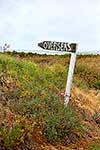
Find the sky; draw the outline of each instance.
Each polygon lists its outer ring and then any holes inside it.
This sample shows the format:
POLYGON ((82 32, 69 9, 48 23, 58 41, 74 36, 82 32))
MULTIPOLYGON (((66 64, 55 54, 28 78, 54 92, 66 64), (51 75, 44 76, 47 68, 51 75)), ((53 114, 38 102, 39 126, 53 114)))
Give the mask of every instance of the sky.
POLYGON ((10 44, 12 49, 18 50, 16 49, 34 50, 40 50, 42 49, 38 47, 38 43, 44 41, 57 41, 73 43, 77 43, 79 44, 78 51, 91 51, 100 50, 100 0, 0 0, 0 46, 3 46, 5 42, 6 43, 10 44))

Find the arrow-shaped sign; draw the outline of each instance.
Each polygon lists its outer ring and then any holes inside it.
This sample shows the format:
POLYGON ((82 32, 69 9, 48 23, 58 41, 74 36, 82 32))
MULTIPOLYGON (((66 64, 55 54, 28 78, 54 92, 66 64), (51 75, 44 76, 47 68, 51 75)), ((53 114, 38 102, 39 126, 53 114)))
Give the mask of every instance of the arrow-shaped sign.
POLYGON ((63 42, 49 41, 44 41, 40 43, 38 43, 38 47, 39 46, 44 49, 49 50, 63 51, 70 52, 76 52, 76 50, 77 44, 75 43, 71 43, 71 44, 63 42))
POLYGON ((66 107, 69 101, 71 88, 72 81, 74 70, 76 58, 76 54, 77 46, 79 46, 75 43, 71 43, 71 44, 63 42, 48 41, 44 41, 42 42, 37 45, 44 49, 49 50, 54 50, 61 51, 72 52, 71 56, 69 69, 67 82, 66 84, 66 88, 64 102, 64 103, 66 107))

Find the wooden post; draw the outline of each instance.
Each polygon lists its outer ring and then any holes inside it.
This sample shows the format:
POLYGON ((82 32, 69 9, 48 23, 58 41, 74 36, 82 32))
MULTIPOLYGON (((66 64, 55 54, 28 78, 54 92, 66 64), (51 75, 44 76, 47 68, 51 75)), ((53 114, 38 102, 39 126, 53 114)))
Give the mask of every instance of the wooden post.
MULTIPOLYGON (((76 53, 71 53, 70 64, 68 74, 68 79, 67 80, 65 93, 64 100, 64 104, 66 107, 69 101, 71 88, 72 82, 72 81, 74 70, 76 59, 76 53)), ((77 45, 76 46, 77 48, 77 45)))

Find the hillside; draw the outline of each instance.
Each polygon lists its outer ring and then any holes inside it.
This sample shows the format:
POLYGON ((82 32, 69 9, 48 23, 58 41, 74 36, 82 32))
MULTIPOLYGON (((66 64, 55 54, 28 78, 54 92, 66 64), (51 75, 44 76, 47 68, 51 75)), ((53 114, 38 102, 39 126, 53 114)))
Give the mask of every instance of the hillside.
POLYGON ((0 149, 3 150, 11 149, 14 150, 34 150, 32 149, 39 150, 72 150, 76 149, 79 150, 99 150, 100 148, 100 108, 100 55, 81 56, 77 56, 72 88, 70 101, 66 109, 63 105, 63 94, 65 90, 68 68, 70 59, 70 55, 58 56, 54 56, 40 55, 29 53, 28 54, 12 52, 3 54, 2 52, 0 55, 0 145, 0 149))

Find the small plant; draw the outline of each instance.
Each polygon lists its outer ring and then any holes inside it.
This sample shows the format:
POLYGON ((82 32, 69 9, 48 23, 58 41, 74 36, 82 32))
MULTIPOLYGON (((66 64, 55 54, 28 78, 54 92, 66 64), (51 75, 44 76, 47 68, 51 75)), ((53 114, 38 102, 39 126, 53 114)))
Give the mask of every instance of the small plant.
POLYGON ((95 112, 95 115, 94 113, 93 118, 98 125, 100 125, 100 112, 95 112))
POLYGON ((3 138, 4 144, 9 150, 12 149, 12 148, 14 145, 16 141, 20 136, 21 130, 21 126, 15 126, 15 127, 11 129, 5 128, 1 128, 0 131, 3 138))
POLYGON ((100 150, 100 142, 96 141, 98 142, 93 144, 89 147, 89 150, 100 150))
POLYGON ((52 114, 52 112, 48 112, 47 114, 45 123, 44 128, 44 133, 47 138, 49 142, 60 140, 69 134, 76 134, 80 136, 81 136, 82 128, 82 124, 80 124, 80 120, 78 119, 76 113, 75 115, 75 111, 73 111, 71 107, 65 108, 62 106, 57 109, 59 110, 54 110, 52 114))
POLYGON ((16 125, 13 127, 7 128, 9 127, 4 127, 0 128, 0 134, 2 138, 3 143, 3 147, 4 146, 9 150, 13 150, 14 146, 16 146, 17 144, 17 146, 21 144, 22 143, 24 143, 26 137, 31 136, 31 131, 32 127, 30 125, 22 124, 18 124, 20 125, 16 125))
POLYGON ((83 131, 82 124, 81 120, 78 118, 80 118, 76 112, 75 114, 75 111, 70 106, 66 108, 60 101, 58 96, 53 93, 52 94, 49 90, 50 95, 46 94, 48 95, 42 100, 43 99, 39 100, 40 99, 29 101, 31 102, 27 103, 27 110, 29 110, 31 115, 34 117, 38 125, 43 129, 43 133, 49 142, 55 142, 60 141, 63 137, 68 136, 66 135, 70 133, 74 134, 78 134, 76 135, 81 136, 83 131))
POLYGON ((100 88, 100 75, 98 71, 92 70, 95 68, 89 68, 89 66, 84 65, 86 64, 80 64, 80 63, 76 65, 75 72, 76 77, 74 77, 76 81, 77 80, 79 81, 77 82, 77 85, 82 86, 80 85, 85 85, 89 88, 94 88, 99 90, 100 88), (82 83, 80 84, 78 84, 78 83, 82 83))
POLYGON ((99 90, 100 90, 100 80, 98 81, 95 83, 94 82, 94 87, 99 90))

